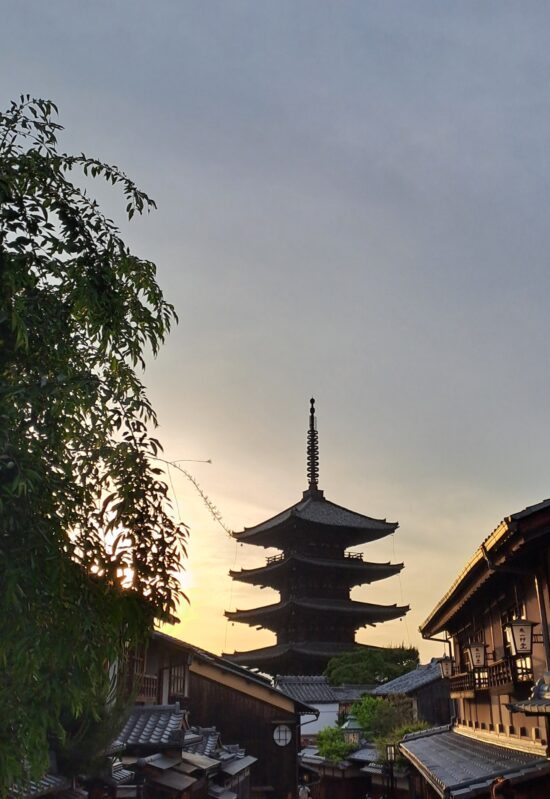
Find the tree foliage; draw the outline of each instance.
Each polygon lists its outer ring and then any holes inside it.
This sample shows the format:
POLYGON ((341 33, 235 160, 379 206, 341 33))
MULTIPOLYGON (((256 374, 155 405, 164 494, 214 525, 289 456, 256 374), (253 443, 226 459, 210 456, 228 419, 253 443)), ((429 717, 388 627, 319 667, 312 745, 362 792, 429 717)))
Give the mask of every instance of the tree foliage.
POLYGON ((332 762, 338 762, 344 759, 354 749, 353 745, 346 742, 341 728, 336 726, 328 726, 319 731, 316 741, 319 754, 324 758, 332 762))
POLYGON ((24 96, 0 117, 0 794, 15 782, 39 774, 46 764, 48 747, 65 738, 75 720, 99 713, 110 688, 106 664, 123 656, 126 647, 151 627, 154 619, 172 615, 181 596, 177 573, 183 566, 185 527, 172 521, 162 474, 153 461, 161 446, 150 433, 157 420, 138 374, 148 350, 156 354, 176 316, 156 282, 154 264, 131 253, 113 222, 105 217, 83 186, 97 176, 122 189, 128 218, 153 208, 155 204, 119 169, 83 155, 68 155, 58 150, 55 104, 24 96))
MULTIPOLYGON (((401 725, 391 730, 386 733, 375 738, 374 742, 376 747, 379 762, 387 762, 387 744, 394 744, 395 746, 402 740, 405 735, 423 730, 428 729, 430 725, 423 721, 412 721, 401 725)), ((408 764, 405 758, 398 754, 397 761, 398 766, 404 766, 408 764)))
POLYGON ((394 697, 385 698, 366 695, 353 706, 353 712, 362 728, 368 740, 373 740, 378 737, 387 735, 394 729, 414 721, 411 698, 399 695, 394 697))
POLYGON ((382 684, 399 676, 415 668, 419 662, 419 654, 417 648, 401 646, 376 649, 359 649, 344 653, 333 658, 328 662, 325 672, 331 684, 335 685, 346 684, 356 684, 373 685, 382 684))

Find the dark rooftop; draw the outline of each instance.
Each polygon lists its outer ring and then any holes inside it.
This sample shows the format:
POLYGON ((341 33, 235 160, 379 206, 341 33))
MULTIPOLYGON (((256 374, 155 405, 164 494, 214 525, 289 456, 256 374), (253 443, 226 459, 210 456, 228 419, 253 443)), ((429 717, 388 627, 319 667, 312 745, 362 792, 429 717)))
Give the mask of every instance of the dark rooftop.
POLYGON ((341 599, 298 597, 265 606, 244 610, 226 611, 227 618, 242 621, 256 616, 261 617, 280 614, 286 611, 290 612, 294 606, 318 612, 332 612, 357 617, 358 624, 373 624, 380 621, 398 618, 409 611, 410 606, 384 605, 354 601, 347 599, 341 599))
POLYGON ((60 775, 46 774, 41 779, 30 781, 24 785, 15 786, 9 791, 8 796, 17 799, 33 799, 50 794, 61 792, 69 788, 71 784, 69 779, 60 775))
POLYGON ((283 676, 276 677, 275 685, 287 695, 307 703, 311 702, 320 703, 337 703, 338 700, 331 685, 330 685, 327 677, 314 675, 310 676, 305 675, 299 676, 283 676))
POLYGON ((347 685, 331 686, 326 676, 304 675, 299 676, 281 675, 276 678, 276 686, 287 694, 307 703, 334 703, 358 701, 363 695, 371 691, 373 685, 347 685))
POLYGON ((156 750, 182 744, 184 740, 184 711, 180 709, 179 703, 171 705, 154 705, 134 706, 123 728, 117 737, 115 744, 123 744, 125 749, 137 747, 139 749, 152 748, 156 750))
POLYGON ((253 539, 262 534, 283 526, 291 519, 299 520, 328 528, 345 528, 363 532, 365 536, 364 541, 372 541, 392 533, 398 526, 398 522, 388 522, 384 519, 376 519, 347 509, 324 498, 321 494, 308 496, 271 518, 257 525, 234 534, 239 540, 255 543, 253 539))
POLYGON ((344 702, 346 703, 359 701, 365 694, 371 693, 375 685, 371 684, 345 684, 337 686, 333 686, 333 690, 338 699, 339 702, 344 702))
POLYGON ((373 695, 382 696, 393 694, 406 694, 413 693, 420 688, 442 678, 438 659, 434 658, 431 662, 425 665, 420 665, 416 668, 382 685, 375 687, 371 692, 373 695))
POLYGON ((230 576, 241 581, 250 581, 259 580, 258 584, 264 581, 267 575, 283 571, 296 562, 302 563, 312 567, 322 569, 326 568, 348 574, 353 579, 360 580, 363 584, 385 579, 398 573, 402 570, 404 563, 393 564, 389 562, 380 563, 365 561, 360 557, 361 553, 354 557, 348 556, 342 559, 317 557, 302 553, 292 553, 285 557, 270 561, 265 565, 250 569, 230 570, 230 576))
POLYGON ((516 782, 527 780, 539 775, 550 773, 550 761, 541 755, 530 754, 506 747, 494 745, 454 731, 447 727, 441 727, 406 736, 401 745, 401 751, 404 757, 414 764, 441 797, 445 796, 451 799, 468 799, 488 792, 488 785, 499 775, 505 776, 516 782))

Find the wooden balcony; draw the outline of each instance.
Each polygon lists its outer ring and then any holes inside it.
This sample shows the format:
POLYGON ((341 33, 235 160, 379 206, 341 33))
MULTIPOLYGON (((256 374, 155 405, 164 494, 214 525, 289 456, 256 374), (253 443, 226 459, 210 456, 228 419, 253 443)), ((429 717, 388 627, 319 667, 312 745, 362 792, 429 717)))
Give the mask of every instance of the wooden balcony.
POLYGON ((495 693, 510 691, 517 685, 533 681, 533 673, 530 661, 523 659, 507 657, 489 664, 481 669, 457 674, 450 678, 450 684, 451 698, 475 698, 475 691, 489 690, 495 693))
POLYGON ((452 699, 465 698, 475 698, 475 676, 474 672, 464 672, 453 675, 450 679, 450 696, 452 699))

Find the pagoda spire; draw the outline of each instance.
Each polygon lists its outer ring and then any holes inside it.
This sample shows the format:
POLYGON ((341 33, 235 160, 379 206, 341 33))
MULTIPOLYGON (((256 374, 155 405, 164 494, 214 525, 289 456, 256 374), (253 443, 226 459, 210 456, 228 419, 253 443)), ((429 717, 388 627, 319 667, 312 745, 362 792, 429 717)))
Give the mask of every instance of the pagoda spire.
POLYGON ((322 494, 318 487, 319 469, 319 456, 318 435, 315 412, 315 399, 311 398, 310 402, 309 425, 307 436, 307 467, 308 489, 303 493, 307 495, 318 494, 322 494))

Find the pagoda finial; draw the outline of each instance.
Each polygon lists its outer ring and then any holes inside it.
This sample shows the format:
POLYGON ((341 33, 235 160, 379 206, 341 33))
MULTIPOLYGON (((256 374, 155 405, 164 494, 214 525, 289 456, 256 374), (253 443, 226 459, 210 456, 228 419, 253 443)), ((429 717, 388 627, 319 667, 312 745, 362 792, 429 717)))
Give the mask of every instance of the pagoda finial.
POLYGON ((310 404, 309 427, 307 437, 307 474, 309 486, 309 491, 315 492, 318 491, 319 463, 318 434, 316 425, 315 408, 315 399, 311 397, 310 404))

